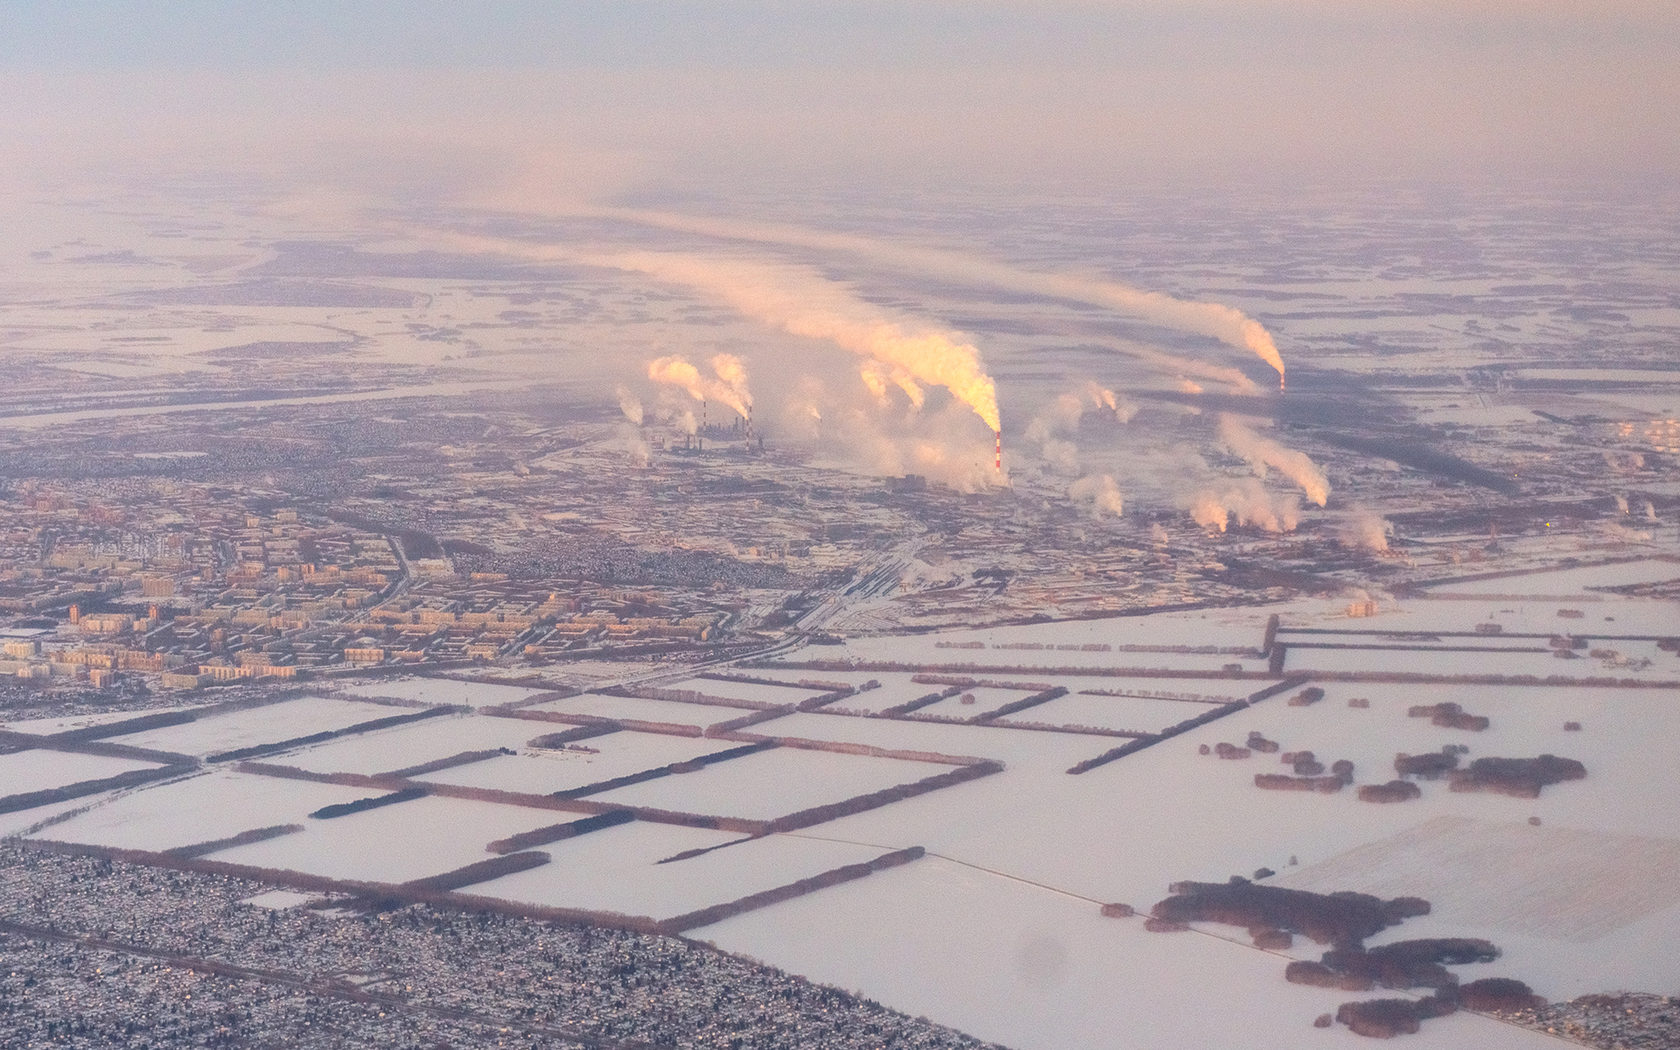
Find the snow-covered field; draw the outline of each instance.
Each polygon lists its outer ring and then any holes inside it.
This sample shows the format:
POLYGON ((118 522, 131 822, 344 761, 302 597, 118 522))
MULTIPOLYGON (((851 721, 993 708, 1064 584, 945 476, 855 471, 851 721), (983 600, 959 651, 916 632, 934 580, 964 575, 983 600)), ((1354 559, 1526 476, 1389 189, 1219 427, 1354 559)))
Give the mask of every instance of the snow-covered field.
MULTIPOLYGON (((431 796, 326 820, 305 820, 305 831, 216 853, 216 860, 324 875, 334 878, 398 883, 441 873, 491 858, 484 848, 492 841, 553 823, 566 816, 552 811, 431 796)), ((351 797, 362 797, 379 792, 362 789, 351 797)))
POLYGON ((1132 696, 1121 697, 1089 695, 1074 693, 997 720, 1004 725, 1019 721, 1062 726, 1085 726, 1126 731, 1155 732, 1207 713, 1210 705, 1184 701, 1132 696))
POLYGON ((1486 595, 1561 596, 1585 590, 1680 579, 1680 562, 1664 559, 1647 559, 1640 561, 1529 573, 1483 580, 1451 582, 1435 589, 1442 593, 1486 595))
MULTIPOLYGON (((725 750, 738 745, 723 741, 623 731, 584 740, 564 750, 526 750, 515 756, 504 756, 419 776, 421 781, 465 785, 517 792, 543 794, 572 789, 725 750)), ((520 723, 531 727, 542 723, 520 723)))
POLYGON ((593 801, 751 819, 768 819, 950 771, 949 765, 789 748, 779 748, 703 767, 698 771, 665 777, 592 796, 593 801))
MULTIPOLYGON (((1312 1021, 1354 995, 1285 983, 1284 959, 1240 944, 1197 934, 1146 933, 1141 921, 1100 918, 1097 903, 1032 886, 933 857, 696 931, 698 937, 819 980, 854 989, 904 1011, 928 1016, 987 1039, 1025 1050, 1131 1050, 1161 1047, 1279 1048, 1363 1046, 1347 1029, 1315 1030, 1312 1021)), ((1475 1047, 1482 1050, 1556 1047, 1554 1040, 1463 1013, 1432 1022, 1405 1044, 1417 1048, 1475 1047)))
MULTIPOLYGON (((1270 868, 1279 882, 1317 889, 1425 895, 1436 909, 1381 936, 1487 936, 1506 952, 1497 965, 1461 968, 1460 977, 1515 976, 1553 1000, 1617 988, 1676 994, 1670 946, 1680 935, 1680 804, 1671 770, 1680 727, 1680 689, 1584 686, 1566 678, 1605 674, 1610 657, 1563 661, 1546 654, 1294 649, 1287 665, 1463 674, 1566 674, 1553 684, 1513 685, 1326 681, 1318 704, 1289 706, 1290 690, 1077 776, 1066 771, 1121 741, 997 725, 961 725, 800 711, 754 728, 764 734, 995 759, 1003 772, 817 825, 662 865, 661 859, 739 839, 737 834, 637 822, 542 846, 554 862, 469 889, 513 901, 668 917, 910 846, 926 848, 923 860, 702 928, 697 937, 1025 1050, 1100 1050, 1177 1045, 1255 1048, 1352 1045, 1346 1029, 1313 1030, 1312 1019, 1357 995, 1286 984, 1284 963, 1322 950, 1304 942, 1284 954, 1255 950, 1241 930, 1217 927, 1170 936, 1097 914, 1101 901, 1149 908, 1176 879, 1221 880, 1270 868), (1463 745, 1471 759, 1556 754, 1583 762, 1586 779, 1549 786, 1535 799, 1450 791, 1444 782, 1423 782, 1421 799, 1383 806, 1359 801, 1353 788, 1332 794, 1259 790, 1256 773, 1289 771, 1274 753, 1228 761, 1200 751, 1222 742, 1243 746, 1252 732, 1324 762, 1352 761, 1356 785, 1392 780, 1396 755, 1463 745), (1407 709, 1450 701, 1491 720, 1484 732, 1438 727, 1407 709)), ((376 792, 223 772, 129 793, 40 832, 45 837, 162 849, 283 822, 305 823, 304 832, 219 852, 215 858, 355 879, 401 882, 485 859, 487 842, 568 818, 557 811, 430 797, 323 822, 303 816, 320 805, 376 792)), ((598 753, 533 754, 526 742, 563 725, 477 715, 445 717, 323 744, 280 759, 320 771, 381 772, 469 750, 505 747, 521 752, 425 775, 428 781, 551 792, 725 749, 731 742, 623 731, 579 742, 598 753)), ((1491 620, 1508 632, 1571 633, 1672 674, 1680 657, 1603 634, 1668 634, 1680 620, 1673 603, 1586 594, 1512 598, 1502 590, 1488 596, 1381 599, 1378 616, 1349 619, 1344 600, 1309 599, 1276 608, 1286 626, 1355 631, 1466 631, 1491 620)), ((951 766, 782 747, 595 795, 592 800, 761 820, 947 771, 951 766)), ((963 632, 1003 644, 1048 644, 1044 650, 938 648, 940 636, 858 639, 845 652, 863 659, 1055 663, 1109 669, 1157 655, 1055 649, 1121 631, 1152 645, 1259 646, 1269 608, 963 632)), ((1020 713, 1023 720, 1155 729, 1216 709, 1205 701, 1247 698, 1270 680, 999 672, 991 677, 1065 685, 1071 694, 1020 713)), ((241 736, 191 740, 200 749, 295 735, 393 710, 316 698, 145 734, 151 747, 183 747, 181 731, 253 723, 241 736)), ((589 694, 534 708, 707 726, 744 713, 730 708, 589 694)), ((1521 1048, 1554 1045, 1544 1036, 1463 1013, 1427 1023, 1407 1046, 1521 1048)), ((854 701, 885 708, 943 687, 910 682, 910 672, 786 670, 778 675, 885 683, 854 701)), ((974 706, 953 698, 926 711, 974 714, 1027 693, 979 685, 974 706)), ((1385 635, 1285 635, 1281 637, 1394 643, 1385 635)), ((728 684, 689 679, 680 686, 713 692, 728 684)), ((1261 662, 1202 653, 1212 664, 1261 662)))
POLYGON ((534 721, 461 714, 447 714, 404 725, 322 743, 272 759, 315 772, 347 772, 367 775, 398 770, 464 752, 506 747, 517 750, 537 736, 565 727, 534 721))
POLYGON ((659 862, 686 850, 702 849, 741 839, 735 834, 636 821, 546 846, 553 863, 475 886, 470 892, 543 905, 581 908, 665 919, 796 881, 844 865, 868 861, 883 852, 866 846, 781 836, 749 841, 664 865, 659 862))
POLYGON ((325 805, 351 801, 370 793, 365 789, 269 778, 221 769, 106 800, 75 817, 43 831, 40 838, 158 851, 229 837, 251 829, 305 822, 308 813, 325 805))
POLYGON ((146 715, 166 713, 202 705, 190 705, 183 707, 150 708, 142 712, 126 711, 87 713, 76 715, 0 722, 0 728, 18 732, 46 735, 118 722, 146 715))
POLYGON ((78 782, 102 779, 132 770, 156 768, 156 764, 131 759, 40 750, 28 750, 0 755, 0 797, 66 786, 78 782))
POLYGON ((495 685, 438 677, 384 679, 348 686, 343 691, 347 694, 421 701, 428 704, 447 704, 477 707, 501 705, 522 700, 549 690, 505 685, 495 685))
POLYGON ((362 722, 407 713, 385 705, 318 697, 303 697, 254 708, 204 715, 194 722, 112 738, 122 744, 192 755, 203 756, 217 752, 282 741, 323 731, 341 729, 362 722))
POLYGON ((817 695, 821 691, 791 686, 764 685, 759 683, 726 681, 699 677, 665 683, 665 688, 692 690, 709 696, 743 700, 755 703, 784 704, 794 704, 817 695))
POLYGON ((586 693, 563 699, 532 705, 528 710, 640 721, 663 722, 702 728, 751 714, 752 709, 586 693))

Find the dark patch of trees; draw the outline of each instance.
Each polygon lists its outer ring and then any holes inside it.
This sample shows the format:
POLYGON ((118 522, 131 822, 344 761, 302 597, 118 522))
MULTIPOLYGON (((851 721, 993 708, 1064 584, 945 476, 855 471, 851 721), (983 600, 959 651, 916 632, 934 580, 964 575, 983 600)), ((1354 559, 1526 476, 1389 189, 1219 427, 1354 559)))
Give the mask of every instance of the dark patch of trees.
POLYGON ((1235 876, 1227 883, 1178 882, 1168 888, 1173 895, 1157 903, 1150 911, 1153 917, 1172 922, 1209 921, 1246 928, 1263 927, 1289 931, 1318 942, 1342 946, 1358 946, 1367 938, 1411 916, 1428 912, 1428 903, 1415 898, 1398 898, 1388 901, 1370 895, 1344 891, 1330 894, 1260 885, 1235 876))
POLYGON ((314 819, 333 819, 424 797, 428 793, 424 788, 412 787, 379 796, 366 797, 345 803, 330 804, 307 815, 314 819))
POLYGON ((216 763, 261 757, 346 736, 374 731, 406 724, 461 710, 457 706, 445 705, 416 712, 374 719, 336 730, 330 730, 267 744, 256 745, 207 755, 206 761, 216 763))
POLYGON ((659 932, 678 934, 754 910, 872 874, 877 871, 906 864, 922 857, 925 851, 921 846, 916 846, 886 854, 864 863, 843 866, 790 884, 742 897, 734 901, 702 909, 669 919, 659 924, 659 932))
POLYGON ((1325 689, 1315 686, 1311 686, 1301 690, 1288 700, 1288 706, 1308 706, 1322 700, 1325 695, 1325 689))
POLYGON ((1376 785, 1361 785, 1358 789, 1358 797, 1360 801, 1385 804, 1403 802, 1421 797, 1421 789, 1414 783, 1403 780, 1393 780, 1384 784, 1376 785))
POLYGON ((474 863, 440 874, 411 881, 402 885, 416 889, 438 891, 450 891, 477 883, 488 881, 549 863, 549 854, 534 851, 513 853, 474 863))
POLYGON ((631 810, 614 810, 566 822, 547 826, 520 833, 489 843, 486 849, 490 853, 506 854, 567 839, 591 832, 631 822, 636 818, 631 810))
POLYGON ((1255 774, 1254 783, 1257 788, 1268 790, 1310 791, 1322 793, 1334 793, 1340 791, 1346 784, 1340 776, 1294 776, 1286 774, 1255 774))
POLYGON ((1492 792, 1525 798, 1537 798, 1544 786, 1584 778, 1587 771, 1581 762, 1548 754, 1543 754, 1534 758, 1506 758, 1488 757, 1475 759, 1467 769, 1453 773, 1449 787, 1454 791, 1471 791, 1492 792))
POLYGON ((487 760, 491 758, 516 753, 504 748, 468 751, 395 770, 381 775, 399 778, 409 778, 487 760))
POLYGON ((1472 715, 1465 712, 1459 704, 1450 701, 1431 705, 1414 705, 1409 708, 1408 715, 1413 718, 1429 718, 1432 724, 1439 727, 1460 729, 1479 732, 1488 728, 1491 722, 1487 717, 1472 715))
POLYGON ((528 741, 526 746, 541 749, 559 749, 568 744, 609 734, 618 731, 615 725, 596 724, 580 726, 560 732, 540 735, 528 741))
POLYGON ((795 830, 883 806, 929 792, 1001 772, 1004 765, 994 760, 981 760, 912 782, 857 796, 842 801, 804 810, 778 818, 767 825, 769 831, 779 832, 795 830))
POLYGON ((1440 752, 1433 752, 1420 755, 1397 754, 1394 763, 1396 772, 1402 776, 1410 776, 1432 780, 1440 778, 1458 768, 1458 754, 1444 750, 1440 752))
POLYGON ((192 765, 180 764, 127 771, 110 777, 73 783, 69 785, 0 797, 0 814, 15 812, 104 792, 126 788, 191 771, 192 765))
POLYGON ((1458 990, 1459 1002, 1463 1008, 1483 1012, 1514 1012, 1544 1005, 1545 1000, 1535 995, 1525 983, 1514 978, 1484 978, 1461 985, 1458 990))
POLYGON ((286 824, 247 830, 235 835, 191 845, 173 848, 164 851, 167 855, 184 858, 194 858, 225 849, 267 840, 285 835, 303 831, 305 827, 297 824, 286 824))

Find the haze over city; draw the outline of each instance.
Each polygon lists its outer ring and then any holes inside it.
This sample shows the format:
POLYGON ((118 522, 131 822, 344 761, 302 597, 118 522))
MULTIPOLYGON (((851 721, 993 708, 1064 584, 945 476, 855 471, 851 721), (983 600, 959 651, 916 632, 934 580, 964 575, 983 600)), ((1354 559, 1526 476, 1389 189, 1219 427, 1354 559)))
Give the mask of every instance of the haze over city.
POLYGON ((0 19, 0 855, 0 1044, 24 1047, 1005 1047, 1028 1050, 1329 1046, 1680 1046, 1680 992, 1667 948, 1680 933, 1680 796, 1667 770, 1680 732, 1680 22, 1672 3, 1093 0, 174 3, 21 1, 0 19))

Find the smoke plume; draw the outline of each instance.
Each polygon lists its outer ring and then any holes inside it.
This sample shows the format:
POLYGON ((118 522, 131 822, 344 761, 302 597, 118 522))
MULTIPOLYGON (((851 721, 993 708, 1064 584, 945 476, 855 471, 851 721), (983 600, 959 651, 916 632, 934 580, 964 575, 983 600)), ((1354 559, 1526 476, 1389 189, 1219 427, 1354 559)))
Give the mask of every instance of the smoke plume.
POLYGON ((798 336, 828 341, 879 363, 908 392, 898 373, 919 385, 943 386, 996 432, 1001 428, 994 381, 985 371, 978 349, 953 333, 892 316, 811 271, 736 260, 712 260, 673 254, 638 253, 598 258, 598 264, 636 272, 695 288, 725 301, 739 312, 798 336))
POLYGON ((1039 445, 1042 457, 1058 472, 1070 474, 1078 473, 1077 451, 1073 443, 1063 437, 1075 432, 1085 414, 1093 409, 1106 409, 1120 422, 1128 422, 1137 412, 1136 406, 1118 397, 1114 392, 1091 381, 1086 381, 1074 390, 1062 394, 1029 422, 1024 435, 1028 441, 1039 445))
POLYGON ((903 369, 886 367, 880 361, 872 359, 864 362, 860 369, 860 376, 866 387, 881 404, 889 403, 889 383, 898 387, 908 399, 913 409, 920 410, 925 402, 925 392, 913 377, 903 369))
POLYGON ((713 370, 719 380, 727 386, 733 395, 735 404, 744 406, 746 410, 739 413, 745 416, 750 416, 752 399, 748 389, 748 381, 745 367, 741 359, 729 353, 719 353, 711 359, 713 370))
POLYGON ((1229 450, 1248 461, 1257 474, 1263 477, 1267 468, 1276 469, 1299 486, 1311 501, 1321 507, 1326 505, 1330 487, 1323 473, 1305 454, 1288 448, 1255 432, 1232 415, 1221 415, 1218 438, 1229 450))
POLYGON ((1241 525, 1255 525, 1268 531, 1278 533, 1292 531, 1299 523, 1299 503, 1294 496, 1272 496, 1256 478, 1225 479, 1192 495, 1187 502, 1192 519, 1202 526, 1225 532, 1233 518, 1241 525))
POLYGON ((682 389, 695 399, 702 401, 717 401, 732 409, 744 418, 750 415, 750 398, 745 389, 745 373, 738 359, 726 354, 720 354, 712 360, 719 374, 718 378, 707 377, 685 358, 677 355, 667 355, 648 362, 647 377, 655 383, 671 385, 682 389), (730 372, 735 383, 722 376, 726 370, 730 372))
POLYGON ((722 220, 636 209, 600 209, 591 213, 630 222, 721 239, 744 240, 849 253, 902 269, 1094 305, 1173 329, 1206 336, 1255 355, 1284 377, 1285 365, 1270 334, 1263 326, 1237 309, 1217 303, 1178 298, 1103 279, 1041 273, 938 249, 898 246, 855 235, 823 232, 781 225, 722 220))
POLYGON ((1121 517, 1124 505, 1121 492, 1113 477, 1107 474, 1093 474, 1078 479, 1069 486, 1068 495, 1075 503, 1090 503, 1092 515, 1100 518, 1106 512, 1121 517))
POLYGON ((1389 550, 1389 535, 1393 527, 1380 516, 1369 511, 1359 511, 1342 522, 1338 534, 1338 540, 1346 546, 1363 548, 1380 553, 1389 550))
POLYGON ((625 418, 633 425, 640 426, 644 420, 644 411, 641 402, 627 387, 620 385, 616 390, 619 406, 625 418))

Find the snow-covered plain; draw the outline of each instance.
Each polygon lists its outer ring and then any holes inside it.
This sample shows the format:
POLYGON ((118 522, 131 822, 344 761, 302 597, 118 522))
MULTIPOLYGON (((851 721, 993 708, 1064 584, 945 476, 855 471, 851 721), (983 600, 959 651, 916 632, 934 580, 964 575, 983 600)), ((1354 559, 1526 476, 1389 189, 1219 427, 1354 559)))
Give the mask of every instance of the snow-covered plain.
POLYGON ((552 858, 552 863, 472 887, 472 893, 543 905, 580 908, 665 919, 806 878, 837 867, 871 860, 883 851, 853 844, 778 836, 741 842, 737 834, 636 821, 542 847, 552 858), (675 862, 658 863, 684 851, 718 846, 729 841, 740 843, 675 862))
POLYGON ((666 688, 690 690, 709 696, 743 700, 754 703, 783 704, 794 704, 817 695, 822 691, 795 686, 766 685, 753 682, 739 682, 697 677, 665 683, 666 688))
POLYGON ((780 747, 705 767, 697 771, 665 777, 591 796, 594 801, 722 816, 768 819, 947 772, 952 768, 941 764, 780 747))
POLYGON ((419 701, 429 704, 448 704, 478 707, 501 705, 523 700, 549 690, 463 681, 440 677, 418 677, 414 678, 379 679, 346 687, 343 692, 353 695, 394 698, 419 701))
POLYGON ((326 742, 271 759, 316 772, 344 772, 368 775, 401 769, 465 752, 506 747, 517 750, 537 736, 566 727, 525 720, 489 717, 473 714, 447 714, 404 725, 326 742))
MULTIPOLYGON (((498 756, 490 759, 419 776, 420 781, 471 786, 518 792, 543 794, 572 789, 722 751, 738 745, 725 741, 624 731, 590 738, 560 750, 525 750, 515 756, 498 756)), ((523 722, 527 726, 542 724, 523 722)))
POLYGON ((369 794, 365 789, 254 776, 221 769, 102 801, 87 811, 40 833, 43 838, 125 848, 158 851, 226 838, 252 829, 304 822, 308 813, 325 805, 351 801, 369 794))
MULTIPOLYGON (((554 823, 566 816, 549 810, 500 805, 432 796, 325 820, 305 820, 305 831, 215 853, 216 860, 323 875, 341 879, 398 883, 442 873, 491 858, 485 849, 489 842, 554 823)), ((353 798, 379 793, 361 789, 353 798)))
MULTIPOLYGON (((1596 687, 1567 679, 1604 674, 1602 657, 1568 662, 1540 655, 1558 682, 1502 685, 1328 680, 1318 704, 1289 706, 1292 689, 1077 776, 1066 770, 1117 745, 1117 739, 993 725, 961 725, 820 712, 786 713, 752 732, 995 759, 1003 772, 806 828, 659 865, 675 853, 737 840, 736 834, 637 822, 542 846, 554 862, 470 888, 511 901, 668 917, 902 848, 924 846, 923 860, 698 929, 695 936, 1024 1050, 1108 1050, 1175 1045, 1253 1048, 1356 1045, 1346 1029, 1313 1030, 1311 1020, 1355 995, 1286 984, 1286 959, 1315 957, 1317 945, 1263 953, 1229 927, 1168 936, 1098 914, 1099 903, 1120 900, 1145 911, 1176 879, 1219 880, 1269 867, 1284 884, 1431 897, 1437 909, 1382 936, 1487 936, 1506 952, 1495 966, 1461 968, 1460 977, 1514 976, 1553 1000, 1616 988, 1677 994, 1669 948, 1680 933, 1680 803, 1669 771, 1680 728, 1680 689, 1596 687), (1387 806, 1360 802, 1352 789, 1333 794, 1259 790, 1256 773, 1289 771, 1273 753, 1226 761, 1200 749, 1246 742, 1252 732, 1323 761, 1351 760, 1357 785, 1391 780, 1395 755, 1465 745, 1467 757, 1555 754, 1581 760, 1589 774, 1528 799, 1456 791, 1425 781, 1421 799, 1387 806), (1491 720, 1484 732, 1438 727, 1408 708, 1450 701, 1491 720)), ((851 642, 851 656, 951 663, 995 653, 998 667, 1030 657, 1088 669, 1085 673, 999 672, 989 677, 1066 686, 1069 695, 1020 713, 1029 722, 1174 724, 1260 690, 1276 679, 1217 677, 1227 661, 1261 671, 1259 659, 1201 653, 1207 674, 1178 678, 1112 672, 1158 654, 938 647, 939 640, 979 635, 1001 644, 1073 644, 1123 634, 1176 659, 1175 645, 1259 646, 1271 611, 1288 627, 1330 628, 1343 634, 1294 637, 1399 645, 1394 637, 1346 632, 1465 632, 1491 620, 1508 632, 1573 633, 1658 666, 1675 657, 1603 634, 1669 634, 1680 620, 1673 602, 1589 594, 1514 598, 1494 596, 1380 599, 1378 616, 1350 619, 1344 599, 1308 599, 1281 606, 851 642)), ((556 811, 432 797, 323 822, 300 817, 315 807, 371 792, 224 772, 130 793, 40 832, 43 837, 165 848, 282 822, 306 823, 305 832, 219 852, 215 858, 354 879, 404 881, 484 859, 488 841, 566 819, 556 811)), ((532 755, 526 741, 565 726, 475 715, 446 717, 333 742, 276 759, 323 771, 380 772, 469 750, 504 746, 520 752, 425 775, 436 782, 550 791, 724 749, 727 741, 620 731, 580 742, 599 754, 532 755)), ((944 771, 949 766, 784 747, 592 796, 597 801, 763 819, 944 771)), ((1290 655, 1341 653, 1394 670, 1506 675, 1524 654, 1295 649, 1290 655)), ((1554 1045, 1548 1037, 1463 1013, 1427 1023, 1407 1046, 1521 1048, 1554 1045)), ((707 726, 737 715, 736 709, 594 694, 536 707, 707 726)), ((787 669, 780 676, 884 682, 859 700, 901 691, 900 703, 940 687, 909 682, 909 673, 787 669)), ((288 717, 284 736, 324 727, 288 717)))
POLYGON ((751 709, 714 705, 586 693, 576 696, 533 705, 526 710, 640 721, 661 722, 690 726, 703 729, 712 725, 751 714, 751 709))
POLYGON ((318 697, 302 697, 264 706, 223 713, 207 713, 194 722, 112 738, 114 742, 176 753, 202 756, 222 751, 278 742, 327 730, 341 729, 358 723, 405 713, 400 709, 365 702, 318 697))
POLYGON ((102 779, 132 770, 156 768, 158 764, 131 759, 34 749, 0 755, 0 797, 66 786, 79 782, 102 779))

